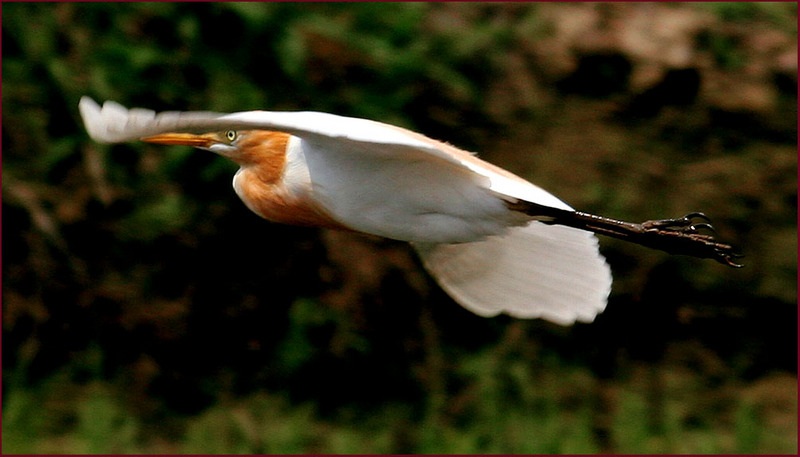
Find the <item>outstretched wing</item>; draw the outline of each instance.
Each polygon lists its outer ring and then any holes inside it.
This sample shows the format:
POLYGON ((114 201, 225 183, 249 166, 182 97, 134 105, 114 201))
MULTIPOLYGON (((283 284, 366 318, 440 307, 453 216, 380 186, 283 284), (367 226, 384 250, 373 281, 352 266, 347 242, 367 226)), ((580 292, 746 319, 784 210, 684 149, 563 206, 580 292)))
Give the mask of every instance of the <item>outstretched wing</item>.
POLYGON ((89 135, 98 142, 115 143, 138 140, 143 137, 170 132, 202 133, 211 131, 231 129, 260 129, 282 131, 315 143, 323 140, 328 143, 337 142, 354 150, 364 150, 369 147, 370 154, 406 154, 410 151, 448 162, 471 171, 485 178, 487 188, 501 196, 521 199, 543 205, 570 210, 569 206, 548 192, 500 168, 481 160, 467 152, 408 130, 374 121, 317 112, 285 112, 251 111, 227 114, 201 111, 155 113, 151 110, 138 108, 128 109, 117 103, 108 101, 101 107, 89 97, 81 97, 79 109, 89 135))
POLYGON ((503 313, 519 318, 541 318, 562 325, 569 325, 577 321, 590 322, 605 309, 612 282, 610 268, 598 250, 598 239, 591 233, 563 226, 547 225, 535 221, 526 226, 511 228, 506 235, 472 243, 450 244, 414 244, 427 270, 456 302, 475 313, 487 317, 503 313))

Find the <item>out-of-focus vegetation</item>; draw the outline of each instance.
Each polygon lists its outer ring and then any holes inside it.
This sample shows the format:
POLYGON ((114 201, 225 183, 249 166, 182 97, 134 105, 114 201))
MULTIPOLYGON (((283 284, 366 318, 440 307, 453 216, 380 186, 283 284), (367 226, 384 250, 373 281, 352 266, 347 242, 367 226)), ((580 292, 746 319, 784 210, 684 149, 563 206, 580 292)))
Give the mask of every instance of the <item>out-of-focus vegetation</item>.
POLYGON ((568 4, 22 3, 3 4, 3 174, 3 453, 795 453, 797 449, 797 8, 795 3, 568 4), (406 244, 358 235, 282 226, 258 219, 240 203, 229 185, 235 166, 206 152, 141 144, 101 145, 88 140, 76 107, 81 95, 159 110, 319 110, 399 124, 474 151, 552 191, 576 208, 630 221, 676 216, 700 209, 712 216, 721 238, 742 247, 746 268, 736 271, 710 261, 671 256, 604 238, 600 243, 616 277, 608 308, 594 323, 564 328, 546 322, 477 317, 457 306, 427 277, 406 244))

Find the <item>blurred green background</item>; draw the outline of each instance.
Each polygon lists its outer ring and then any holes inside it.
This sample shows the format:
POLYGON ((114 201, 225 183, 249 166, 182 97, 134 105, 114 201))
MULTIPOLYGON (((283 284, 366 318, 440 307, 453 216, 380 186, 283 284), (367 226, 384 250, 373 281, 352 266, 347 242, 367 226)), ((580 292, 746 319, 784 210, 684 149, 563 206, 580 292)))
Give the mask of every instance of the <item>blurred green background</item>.
POLYGON ((797 453, 797 3, 611 4, 319 3, 6 3, 2 4, 3 453, 797 453), (365 236, 277 225, 256 217, 238 200, 230 185, 236 166, 201 150, 141 144, 103 145, 90 141, 81 124, 76 106, 81 95, 159 110, 317 110, 398 124, 467 149, 538 184, 581 210, 635 222, 703 210, 714 219, 720 238, 742 248, 746 267, 737 271, 711 261, 669 255, 603 237, 601 247, 616 277, 607 309, 594 323, 562 327, 543 321, 477 317, 451 301, 424 272, 407 244, 365 236))

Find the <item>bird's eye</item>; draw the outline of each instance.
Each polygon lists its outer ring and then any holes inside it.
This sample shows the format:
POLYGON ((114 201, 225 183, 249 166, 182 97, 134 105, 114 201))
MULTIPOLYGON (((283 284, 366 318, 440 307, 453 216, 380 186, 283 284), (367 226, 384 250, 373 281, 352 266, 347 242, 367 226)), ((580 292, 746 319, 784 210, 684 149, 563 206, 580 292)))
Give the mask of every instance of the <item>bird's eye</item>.
POLYGON ((225 137, 226 137, 228 141, 233 141, 235 140, 237 136, 237 132, 233 130, 228 130, 227 132, 226 130, 225 137))

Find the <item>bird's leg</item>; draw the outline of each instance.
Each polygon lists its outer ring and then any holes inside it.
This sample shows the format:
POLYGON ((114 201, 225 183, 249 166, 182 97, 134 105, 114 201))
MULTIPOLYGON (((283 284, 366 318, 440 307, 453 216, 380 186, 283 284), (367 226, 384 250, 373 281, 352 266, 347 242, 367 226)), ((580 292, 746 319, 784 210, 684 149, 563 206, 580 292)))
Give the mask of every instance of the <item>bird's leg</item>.
POLYGON ((681 254, 704 258, 710 258, 727 265, 738 268, 744 266, 734 261, 744 256, 736 253, 730 245, 718 242, 709 218, 702 213, 690 213, 683 217, 674 219, 650 220, 639 224, 621 221, 577 211, 571 211, 553 208, 520 200, 507 205, 513 210, 520 211, 533 217, 543 223, 563 225, 621 239, 652 248, 659 249, 674 254, 681 254), (711 234, 700 233, 701 229, 709 230, 711 234))

